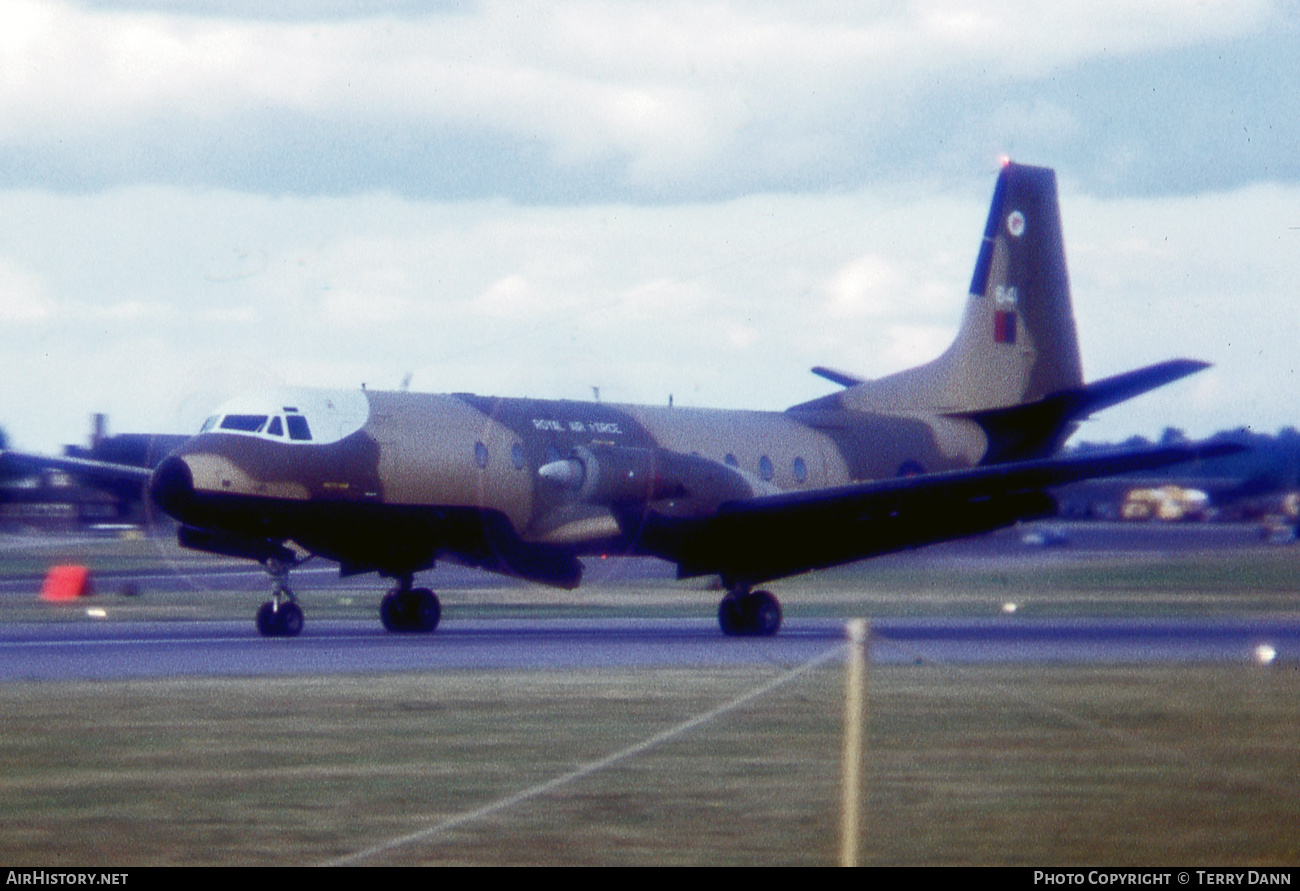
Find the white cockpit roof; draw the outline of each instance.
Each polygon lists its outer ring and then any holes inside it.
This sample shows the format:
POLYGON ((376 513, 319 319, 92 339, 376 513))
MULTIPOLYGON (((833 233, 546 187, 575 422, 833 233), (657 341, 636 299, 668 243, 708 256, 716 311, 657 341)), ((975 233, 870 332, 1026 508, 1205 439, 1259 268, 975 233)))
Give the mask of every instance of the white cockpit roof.
POLYGON ((340 390, 288 387, 281 387, 245 393, 224 403, 206 421, 201 432, 219 432, 253 436, 278 442, 321 445, 336 442, 363 428, 369 416, 369 402, 363 390, 340 390))

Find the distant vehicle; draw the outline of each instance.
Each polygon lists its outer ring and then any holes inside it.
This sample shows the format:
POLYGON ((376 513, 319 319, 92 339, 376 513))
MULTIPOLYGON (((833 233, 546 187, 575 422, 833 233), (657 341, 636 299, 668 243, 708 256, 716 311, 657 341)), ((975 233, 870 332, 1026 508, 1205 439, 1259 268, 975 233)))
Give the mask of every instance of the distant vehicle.
POLYGON ((1275 544, 1287 544, 1295 542, 1300 535, 1300 492, 1287 492, 1278 500, 1274 511, 1261 515, 1261 536, 1265 541, 1275 544))
POLYGON ((1210 497, 1205 491, 1173 485, 1151 488, 1138 488, 1128 491, 1120 510, 1121 519, 1128 521, 1144 521, 1153 519, 1166 522, 1202 521, 1208 518, 1210 509, 1210 497))
POLYGON ((1022 533, 1021 542, 1026 545, 1034 547, 1063 547, 1070 544, 1070 538, 1063 528, 1059 526, 1040 526, 1022 533))
POLYGON ((1260 528, 1261 539, 1270 544, 1290 544, 1297 541, 1298 533, 1297 526, 1294 524, 1280 523, 1267 523, 1260 528))
POLYGON ((1055 176, 1051 170, 1007 163, 998 178, 960 329, 950 349, 928 364, 873 381, 823 367, 814 370, 846 389, 777 413, 357 390, 284 389, 243 396, 218 409, 199 432, 152 470, 117 468, 135 480, 147 479, 154 502, 182 524, 177 537, 187 547, 262 561, 272 579, 272 595, 256 615, 260 633, 276 636, 299 634, 304 616, 286 582, 304 553, 338 561, 342 575, 376 572, 397 583, 381 603, 380 618, 389 631, 430 632, 439 624, 440 604, 432 590, 413 586, 416 574, 445 559, 554 586, 575 587, 583 574, 580 556, 620 553, 650 555, 674 562, 680 577, 717 575, 727 591, 718 610, 720 628, 728 635, 771 635, 782 624, 780 603, 759 583, 860 558, 990 531, 1056 513, 1050 486, 1236 451, 1239 447, 1181 445, 1052 458, 1079 419, 1206 367, 1201 361, 1174 360, 1084 384, 1061 235, 1055 176))

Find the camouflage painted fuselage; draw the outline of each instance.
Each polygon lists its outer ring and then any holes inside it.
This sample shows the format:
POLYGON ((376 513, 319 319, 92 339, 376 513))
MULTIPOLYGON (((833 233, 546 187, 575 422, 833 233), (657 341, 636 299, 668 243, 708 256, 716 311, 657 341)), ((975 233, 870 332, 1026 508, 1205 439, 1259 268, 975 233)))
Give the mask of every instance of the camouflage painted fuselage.
MULTIPOLYGON (((679 563, 685 572, 726 571, 717 561, 700 560, 691 543, 722 504, 759 495, 820 489, 868 480, 972 466, 983 456, 987 441, 980 427, 969 420, 812 409, 775 413, 364 391, 368 412, 361 428, 329 443, 277 441, 274 437, 213 429, 192 439, 172 456, 185 463, 190 485, 158 495, 165 508, 188 526, 276 542, 289 541, 341 563, 345 572, 377 571, 396 576, 417 572, 446 557, 500 572, 568 586, 580 580, 575 555, 606 552, 654 554, 679 563), (582 454, 587 474, 604 473, 600 494, 547 479, 539 468, 582 454)), ((273 417, 283 402, 302 402, 303 391, 264 394, 262 413, 273 417)))

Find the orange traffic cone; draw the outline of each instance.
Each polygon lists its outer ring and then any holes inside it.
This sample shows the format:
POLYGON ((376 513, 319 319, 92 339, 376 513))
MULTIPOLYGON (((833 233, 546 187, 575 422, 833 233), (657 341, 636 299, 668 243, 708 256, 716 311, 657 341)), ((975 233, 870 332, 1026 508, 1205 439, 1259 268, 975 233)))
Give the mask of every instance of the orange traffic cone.
POLYGON ((51 567, 44 581, 39 600, 46 602, 69 602, 83 596, 87 596, 93 593, 88 567, 79 565, 61 565, 51 567))

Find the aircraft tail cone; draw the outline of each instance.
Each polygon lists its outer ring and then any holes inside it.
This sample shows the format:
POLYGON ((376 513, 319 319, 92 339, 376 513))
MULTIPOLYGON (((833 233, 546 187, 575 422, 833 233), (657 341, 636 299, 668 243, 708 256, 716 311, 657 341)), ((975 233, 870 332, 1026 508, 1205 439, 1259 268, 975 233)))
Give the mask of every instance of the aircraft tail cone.
POLYGON ((39 599, 44 602, 59 603, 71 602, 93 593, 89 570, 85 565, 58 565, 50 568, 44 581, 39 599))

